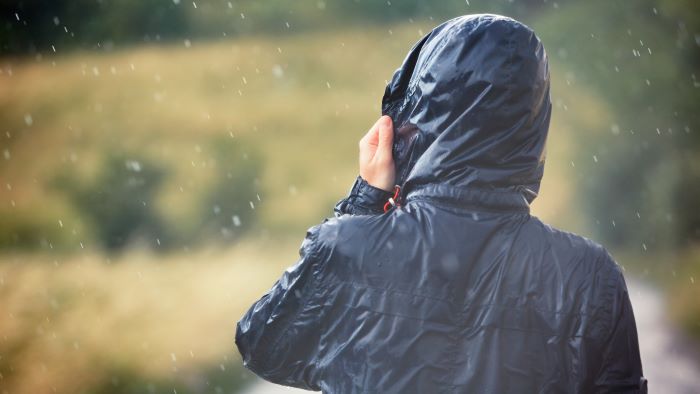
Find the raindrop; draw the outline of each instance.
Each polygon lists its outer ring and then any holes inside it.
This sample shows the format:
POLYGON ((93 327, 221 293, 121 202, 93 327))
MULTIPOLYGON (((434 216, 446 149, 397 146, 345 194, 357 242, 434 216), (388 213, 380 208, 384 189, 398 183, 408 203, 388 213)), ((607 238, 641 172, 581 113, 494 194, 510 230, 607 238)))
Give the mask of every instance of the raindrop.
POLYGON ((234 225, 234 226, 239 227, 241 226, 241 221, 238 215, 233 215, 232 217, 232 221, 234 225))
POLYGON ((28 126, 32 126, 33 122, 33 118, 32 118, 31 114, 25 114, 24 117, 25 124, 28 126))
POLYGON ((459 263, 458 259, 456 255, 450 253, 442 257, 441 261, 441 268, 444 273, 450 276, 455 274, 459 268, 459 263))
POLYGON ((186 48, 190 48, 191 46, 191 41, 189 39, 185 39, 184 41, 184 45, 186 48))
POLYGON ((272 73, 274 77, 278 78, 282 78, 284 74, 284 72, 281 66, 277 64, 274 64, 272 68, 272 73))
POLYGON ((142 168, 140 163, 138 161, 132 160, 127 160, 125 164, 126 164, 126 168, 131 171, 138 172, 140 172, 142 168))

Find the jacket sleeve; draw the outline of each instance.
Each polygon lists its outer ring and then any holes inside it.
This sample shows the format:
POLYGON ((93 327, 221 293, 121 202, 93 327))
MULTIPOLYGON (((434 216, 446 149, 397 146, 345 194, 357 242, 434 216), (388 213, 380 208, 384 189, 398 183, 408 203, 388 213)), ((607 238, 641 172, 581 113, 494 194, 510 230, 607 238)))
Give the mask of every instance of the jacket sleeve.
POLYGON ((344 214, 357 215, 378 215, 384 213, 383 206, 392 195, 392 193, 370 185, 368 182, 358 175, 350 191, 348 196, 341 200, 335 205, 334 212, 335 216, 338 217, 344 214))
POLYGON ((321 225, 317 225, 309 229, 299 251, 300 257, 295 265, 288 268, 267 293, 254 303, 237 324, 235 342, 242 357, 244 366, 259 376, 273 383, 319 391, 317 360, 319 337, 319 322, 322 317, 322 302, 315 295, 318 289, 318 277, 325 255, 319 244, 318 237, 321 225))
POLYGON ((640 355, 636 323, 625 280, 620 268, 615 264, 612 281, 613 285, 612 310, 612 316, 609 334, 605 341, 603 349, 603 358, 596 381, 596 392, 613 393, 647 393, 647 381, 643 374, 642 365, 640 355))

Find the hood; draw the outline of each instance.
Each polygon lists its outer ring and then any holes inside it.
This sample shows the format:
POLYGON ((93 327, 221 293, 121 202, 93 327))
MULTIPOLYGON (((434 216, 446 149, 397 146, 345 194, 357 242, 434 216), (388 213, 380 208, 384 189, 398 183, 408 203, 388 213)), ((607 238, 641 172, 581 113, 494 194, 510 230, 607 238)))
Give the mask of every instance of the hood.
POLYGON ((544 168, 545 146, 551 111, 547 57, 542 43, 530 28, 511 18, 488 13, 454 18, 436 27, 415 44, 386 87, 382 102, 382 113, 392 117, 394 124, 394 142, 393 151, 396 168, 396 184, 402 186, 402 195, 421 185, 446 184, 455 187, 520 191, 530 203, 537 195, 544 168))

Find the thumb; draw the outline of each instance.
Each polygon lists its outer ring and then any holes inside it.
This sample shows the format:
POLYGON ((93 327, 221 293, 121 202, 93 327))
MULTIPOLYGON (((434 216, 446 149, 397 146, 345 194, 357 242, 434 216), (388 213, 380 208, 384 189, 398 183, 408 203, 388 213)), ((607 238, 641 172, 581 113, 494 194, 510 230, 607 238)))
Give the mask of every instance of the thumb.
POLYGON ((377 153, 382 156, 386 157, 391 158, 392 153, 393 135, 393 123, 391 117, 385 115, 380 118, 378 129, 378 144, 377 153))

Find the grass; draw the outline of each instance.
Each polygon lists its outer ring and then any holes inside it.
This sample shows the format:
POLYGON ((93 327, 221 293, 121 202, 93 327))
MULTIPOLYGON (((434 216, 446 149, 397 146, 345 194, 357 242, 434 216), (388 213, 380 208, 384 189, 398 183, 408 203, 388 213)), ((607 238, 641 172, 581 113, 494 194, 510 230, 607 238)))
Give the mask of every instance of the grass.
POLYGON ((155 257, 146 251, 134 250, 116 259, 90 253, 62 258, 49 255, 5 255, 0 266, 0 326, 0 369, 2 386, 10 392, 131 392, 141 392, 150 384, 167 392, 180 386, 187 392, 214 392, 217 384, 228 392, 243 384, 251 376, 242 373, 234 342, 235 323, 251 303, 265 292, 284 268, 292 263, 298 245, 254 239, 243 242, 233 249, 213 249, 155 257))

